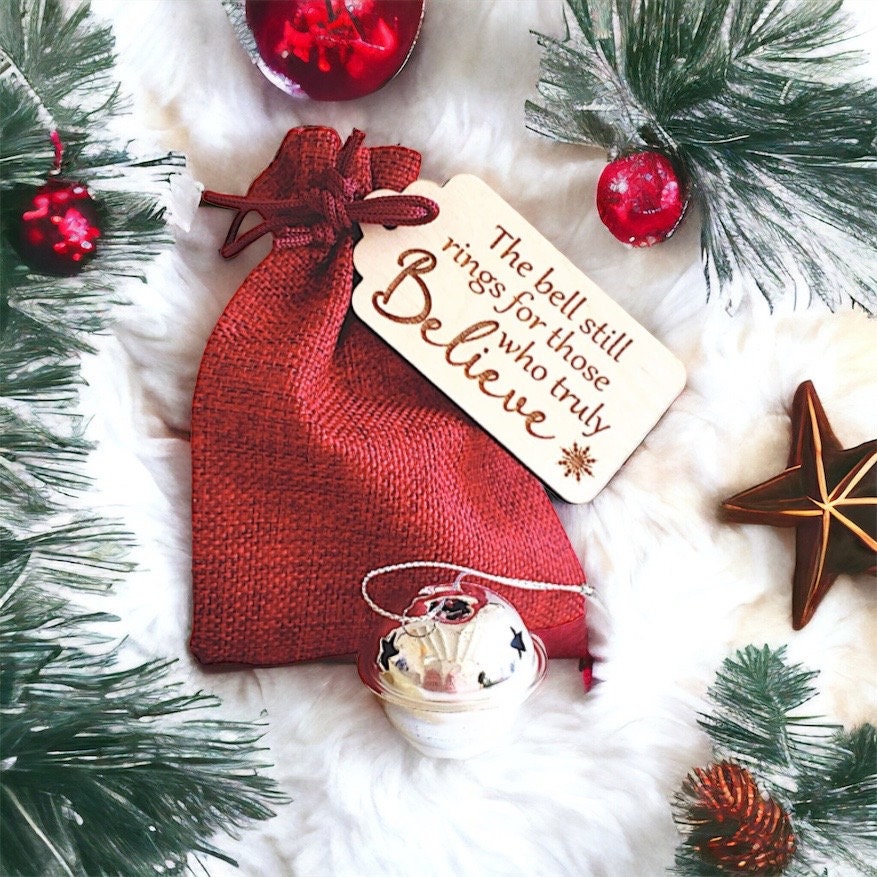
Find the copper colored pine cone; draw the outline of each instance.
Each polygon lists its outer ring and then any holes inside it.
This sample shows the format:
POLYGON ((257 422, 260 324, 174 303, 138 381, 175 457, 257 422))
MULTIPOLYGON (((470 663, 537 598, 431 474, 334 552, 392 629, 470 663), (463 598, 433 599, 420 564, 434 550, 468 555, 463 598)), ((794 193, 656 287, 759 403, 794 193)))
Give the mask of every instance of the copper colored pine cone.
POLYGON ((762 794, 750 773, 745 769, 731 762, 722 762, 705 768, 697 768, 690 773, 683 785, 683 794, 687 807, 686 820, 692 829, 688 842, 704 859, 722 871, 733 874, 780 875, 796 851, 796 841, 789 816, 782 806, 766 794, 762 794))

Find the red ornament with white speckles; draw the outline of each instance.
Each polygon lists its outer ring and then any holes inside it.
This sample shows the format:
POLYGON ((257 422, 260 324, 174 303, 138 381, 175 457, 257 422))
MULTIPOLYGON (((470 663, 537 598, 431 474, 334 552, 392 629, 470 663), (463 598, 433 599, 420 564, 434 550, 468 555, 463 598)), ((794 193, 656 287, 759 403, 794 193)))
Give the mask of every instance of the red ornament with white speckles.
POLYGON ((58 179, 53 179, 38 189, 28 200, 20 212, 20 225, 18 229, 17 249, 23 260, 35 270, 54 275, 72 275, 78 273, 96 253, 96 241, 100 236, 97 207, 84 184, 58 179))
POLYGON ((599 216, 611 233, 620 241, 639 247, 650 246, 665 240, 675 231, 681 221, 687 206, 687 188, 669 159, 659 152, 643 151, 621 157, 605 166, 598 182, 596 198, 599 216))
POLYGON ((384 86, 406 63, 418 34, 422 20, 425 0, 246 0, 246 18, 258 51, 260 68, 273 83, 293 95, 304 95, 314 100, 337 101, 362 97, 384 86))

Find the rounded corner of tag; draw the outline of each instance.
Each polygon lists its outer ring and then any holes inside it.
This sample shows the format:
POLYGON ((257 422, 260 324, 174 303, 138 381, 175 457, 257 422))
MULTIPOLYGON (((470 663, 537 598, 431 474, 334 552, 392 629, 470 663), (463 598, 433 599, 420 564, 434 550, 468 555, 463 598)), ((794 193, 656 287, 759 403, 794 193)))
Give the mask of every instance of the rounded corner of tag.
POLYGON ((673 390, 673 399, 677 398, 684 390, 687 386, 688 374, 685 364, 677 358, 675 361, 675 366, 673 380, 671 385, 673 390))
POLYGON ((549 486, 552 492, 563 502, 570 505, 581 506, 589 504, 596 496, 602 488, 592 486, 578 489, 561 486, 556 484, 549 486))
POLYGON ((442 188, 456 190, 461 190, 480 195, 488 193, 495 198, 499 197, 493 188, 488 185, 481 177, 471 173, 464 172, 454 175, 447 179, 442 188))
POLYGON ((580 506, 589 504, 606 486, 607 480, 592 477, 587 480, 577 481, 573 478, 557 477, 543 478, 543 483, 555 497, 566 504, 580 506))

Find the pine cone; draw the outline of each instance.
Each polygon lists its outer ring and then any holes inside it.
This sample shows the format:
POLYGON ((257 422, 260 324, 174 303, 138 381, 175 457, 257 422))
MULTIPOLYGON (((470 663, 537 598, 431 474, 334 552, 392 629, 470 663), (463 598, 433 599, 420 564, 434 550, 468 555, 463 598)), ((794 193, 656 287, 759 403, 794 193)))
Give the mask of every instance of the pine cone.
POLYGON ((684 808, 682 820, 692 828, 688 843, 705 860, 723 872, 768 875, 781 874, 795 852, 796 842, 789 816, 780 804, 767 795, 762 795, 754 779, 746 769, 729 762, 722 762, 705 769, 696 768, 684 782, 680 800, 684 808))

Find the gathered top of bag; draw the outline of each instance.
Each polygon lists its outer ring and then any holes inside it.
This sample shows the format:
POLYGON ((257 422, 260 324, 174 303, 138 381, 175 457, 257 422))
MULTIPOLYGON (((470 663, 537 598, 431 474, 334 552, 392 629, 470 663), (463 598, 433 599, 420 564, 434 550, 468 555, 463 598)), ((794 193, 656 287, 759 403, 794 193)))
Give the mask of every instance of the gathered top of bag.
MULTIPOLYGON (((275 173, 261 176, 245 197, 205 190, 202 194, 202 203, 238 210, 220 252, 224 258, 231 258, 268 232, 274 234, 274 246, 280 249, 312 245, 332 245, 341 233, 349 233, 357 223, 373 223, 391 226, 426 224, 438 215, 438 206, 433 200, 420 196, 395 194, 363 199, 371 190, 371 172, 366 164, 369 152, 381 159, 381 149, 361 149, 365 133, 355 129, 341 148, 337 133, 328 129, 314 129, 315 136, 302 144, 308 147, 306 156, 298 152, 285 156, 288 168, 278 167, 275 173), (243 220, 252 210, 264 217, 262 222, 239 235, 243 220)), ((391 150, 402 174, 406 172, 405 149, 384 146, 384 151, 391 150)))

